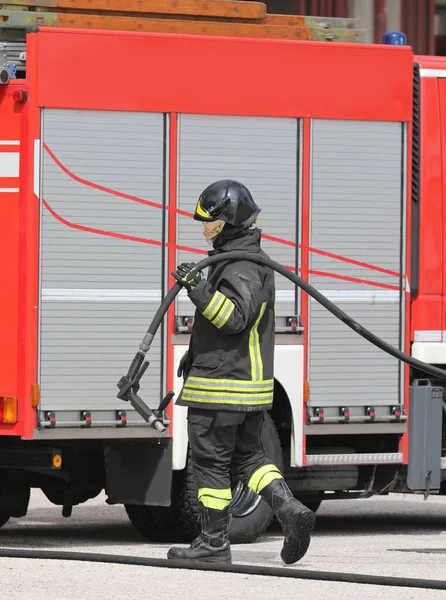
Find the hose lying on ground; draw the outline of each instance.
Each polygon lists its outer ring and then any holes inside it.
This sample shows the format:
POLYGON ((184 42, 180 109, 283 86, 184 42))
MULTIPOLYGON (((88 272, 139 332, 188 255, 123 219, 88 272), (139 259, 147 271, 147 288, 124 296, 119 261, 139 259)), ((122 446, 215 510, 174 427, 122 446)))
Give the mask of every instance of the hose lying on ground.
POLYGON ((181 569, 251 575, 256 575, 300 579, 338 582, 377 585, 416 588, 446 590, 446 581, 384 576, 380 576, 349 573, 309 570, 281 567, 271 567, 237 564, 221 564, 197 562, 182 560, 173 560, 121 555, 61 551, 9 549, 0 549, 0 558, 9 558, 47 559, 119 564, 165 568, 181 569))

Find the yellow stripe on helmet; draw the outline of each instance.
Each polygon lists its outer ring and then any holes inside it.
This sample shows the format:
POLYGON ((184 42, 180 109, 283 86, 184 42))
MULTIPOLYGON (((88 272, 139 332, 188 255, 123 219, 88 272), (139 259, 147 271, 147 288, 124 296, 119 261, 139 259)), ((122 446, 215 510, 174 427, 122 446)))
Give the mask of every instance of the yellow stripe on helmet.
POLYGON ((211 218, 211 215, 201 207, 200 200, 198 200, 197 205, 195 211, 198 215, 204 218, 211 218))

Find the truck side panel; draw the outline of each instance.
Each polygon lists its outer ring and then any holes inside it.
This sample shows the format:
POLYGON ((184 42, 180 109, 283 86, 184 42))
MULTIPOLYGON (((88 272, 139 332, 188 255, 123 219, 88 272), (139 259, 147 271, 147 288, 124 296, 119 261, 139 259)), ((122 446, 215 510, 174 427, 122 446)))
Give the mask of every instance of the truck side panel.
POLYGON ((442 221, 443 207, 443 188, 442 139, 442 119, 446 117, 446 106, 442 106, 439 84, 443 86, 444 80, 439 80, 435 77, 421 77, 421 112, 420 116, 421 128, 420 232, 419 249, 419 261, 420 261, 418 294, 413 303, 412 314, 412 338, 414 342, 413 355, 428 362, 437 362, 432 354, 433 344, 441 344, 443 324, 442 313, 443 274, 444 264, 442 221))
MULTIPOLYGON (((203 189, 216 180, 229 178, 241 181, 248 187, 262 210, 257 223, 265 236, 272 236, 279 241, 272 241, 267 237, 262 240, 262 247, 273 259, 294 269, 298 268, 296 246, 299 209, 298 170, 298 121, 294 119, 251 117, 195 115, 181 115, 179 131, 179 168, 178 193, 179 209, 190 213, 194 211, 197 199, 203 189)), ((290 317, 297 314, 297 292, 295 286, 281 277, 276 277, 276 315, 290 317)), ((178 238, 180 246, 194 247, 200 250, 208 249, 202 234, 202 228, 190 218, 180 215, 178 219, 178 238)), ((194 309, 184 293, 179 303, 179 314, 193 314, 194 309)), ((199 256, 179 251, 178 261, 191 260, 196 261, 199 256)))
MULTIPOLYGON (((45 109, 43 113, 42 184, 40 375, 42 410, 56 412, 57 422, 80 420, 81 411, 91 411, 93 421, 113 421, 117 410, 129 410, 128 406, 116 398, 116 383, 126 370, 164 293, 164 253, 162 247, 164 238, 165 150, 164 116, 159 114, 104 111, 85 111, 45 109)), ((150 353, 151 365, 142 382, 141 395, 153 406, 159 404, 163 370, 160 335, 156 337, 150 353)), ((131 415, 128 422, 139 419, 138 415, 131 415)))
MULTIPOLYGON (((263 40, 237 40, 189 36, 69 31, 42 28, 28 35, 28 70, 33 92, 33 106, 53 111, 74 110, 80 118, 83 110, 143 114, 172 114, 175 124, 177 115, 197 115, 296 120, 295 148, 299 147, 298 118, 316 118, 404 122, 411 119, 412 54, 409 49, 377 46, 356 46, 309 43, 296 44, 263 40), (102 69, 94 71, 85 67, 93 54, 102 69), (234 93, 222 92, 221 81, 230 81, 234 93), (55 78, 54 72, 69 72, 71 77, 55 78), (119 78, 125 72, 125 81, 119 78), (366 92, 367 102, 362 101, 366 92)), ((56 329, 61 323, 47 320, 48 310, 62 305, 58 290, 74 289, 76 294, 104 289, 103 272, 92 268, 93 281, 75 282, 82 268, 72 269, 71 258, 60 262, 56 272, 50 274, 42 257, 40 342, 48 341, 46 356, 53 364, 46 363, 45 348, 41 353, 42 408, 48 413, 54 405, 78 418, 80 410, 94 410, 96 392, 101 395, 105 377, 111 382, 107 397, 115 399, 115 370, 106 373, 106 359, 111 343, 120 344, 109 332, 88 330, 85 323, 71 322, 72 331, 66 335, 56 329), (78 352, 71 365, 57 365, 61 355, 77 346, 78 352), (89 354, 98 361, 85 378, 83 370, 89 354), (81 326, 86 339, 95 343, 74 341, 81 332, 81 326), (58 373, 59 367, 77 372, 75 382, 71 372, 58 373), (95 389, 95 373, 101 381, 95 389), (64 274, 65 266, 70 275, 69 282, 64 274)), ((73 223, 82 227, 76 234, 116 238, 103 232, 143 238, 151 226, 158 234, 149 236, 162 244, 165 231, 152 220, 145 227, 137 219, 133 232, 123 228, 126 212, 109 222, 100 222, 92 212, 100 194, 109 194, 109 189, 131 195, 125 188, 119 188, 113 178, 94 180, 94 173, 86 163, 77 165, 70 138, 59 137, 57 152, 50 149, 66 170, 51 159, 67 183, 57 188, 45 172, 48 161, 47 150, 42 147, 44 200, 48 181, 53 192, 50 205, 61 219, 50 213, 54 221, 48 232, 56 233, 56 227, 65 227, 66 238, 60 234, 49 264, 50 270, 72 237, 73 223), (84 181, 100 184, 108 190, 90 188, 85 198, 71 187, 85 185, 84 181), (77 205, 81 200, 89 218, 83 221, 77 205), (71 192, 62 196, 61 189, 71 192)), ((95 135, 84 126, 82 133, 91 164, 95 166, 103 153, 117 154, 111 138, 106 149, 95 147, 95 135)), ((125 371, 140 337, 139 326, 128 337, 133 340, 130 357, 125 349, 125 371)), ((144 189, 132 192, 144 200, 156 200, 145 179, 144 189)), ((300 181, 293 181, 290 190, 289 203, 295 203, 300 181)), ((276 247, 296 258, 295 238, 288 247, 276 247)), ((170 177, 169 195, 172 201, 175 194, 176 173, 170 177)), ((28 293, 28 312, 40 302, 28 293)), ((167 388, 173 387, 173 369, 169 364, 167 388)), ((165 150, 159 154, 171 159, 170 169, 176 154, 165 150)), ((125 282, 127 275, 118 269, 114 275, 125 282)), ((25 386, 34 381, 30 366, 25 386)), ((35 198, 29 194, 28 205, 35 206, 35 198)), ((75 300, 90 303, 92 298, 79 297, 75 300)), ((205 149, 205 159, 215 160, 205 149)), ((175 221, 165 216, 173 230, 175 221)), ((169 270, 175 266, 171 252, 169 270)), ((151 316, 148 309, 143 329, 151 316)), ((48 132, 44 122, 43 143, 48 132)), ((234 163, 247 159, 243 153, 234 163)), ((149 373, 161 370, 152 365, 149 373)), ((70 310, 67 296, 64 310, 70 310)), ((174 135, 170 144, 177 149, 174 135)), ((297 164, 290 173, 300 171, 297 164)), ((166 267, 160 258, 159 269, 166 267)), ((118 289, 130 291, 124 284, 118 289)), ((43 220, 43 237, 47 234, 43 220)), ((169 334, 174 331, 170 321, 169 334)), ((105 309, 99 313, 105 318, 105 309)))
POLYGON ((0 118, 2 125, 0 135, 0 183, 1 217, 2 231, 0 237, 0 279, 2 283, 1 294, 0 327, 1 334, 0 353, 0 396, 17 396, 17 338, 18 316, 18 271, 19 215, 19 187, 20 129, 20 111, 14 110, 15 103, 12 97, 13 87, 0 86, 0 118))
MULTIPOLYGON (((401 123, 379 122, 314 120, 312 128, 312 176, 310 210, 310 282, 361 324, 396 347, 401 347, 404 337, 402 308, 404 277, 400 267, 405 263, 405 251, 402 236, 405 214, 404 182, 402 161, 403 127, 401 123)), ((310 301, 309 338, 309 379, 311 387, 310 407, 349 407, 351 416, 364 414, 364 406, 389 406, 402 403, 401 367, 397 360, 383 353, 353 332, 314 301, 310 301)))
POLYGON ((286 117, 309 116, 315 118, 360 119, 402 121, 411 119, 413 54, 408 47, 335 44, 327 43, 240 39, 182 35, 94 32, 38 28, 38 100, 40 106, 57 106, 61 108, 106 108, 110 110, 145 110, 202 114, 221 114, 286 117), (101 69, 87 69, 92 52, 101 69), (53 74, 70 72, 71 76, 58 80, 53 74), (118 78, 124 73, 127 86, 118 78))
POLYGON ((17 396, 17 374, 18 276, 19 204, 20 116, 20 112, 14 112, 14 102, 12 96, 12 89, 1 86, 0 91, 0 117, 2 124, 0 136, 0 188, 2 232, 0 236, 0 279, 2 283, 2 294, 0 316, 1 343, 0 348, 0 396, 17 396))
POLYGON ((443 178, 441 211, 442 235, 442 252, 441 256, 443 257, 442 288, 442 342, 445 348, 442 353, 443 360, 442 364, 446 364, 446 175, 445 177, 446 169, 446 80, 443 79, 439 81, 440 87, 441 119, 442 151, 442 174, 443 178))
MULTIPOLYGON (((0 196, 1 216, 0 255, 2 259, 0 263, 1 296, 0 305, 0 329, 1 333, 0 354, 0 396, 11 396, 16 397, 18 393, 18 373, 17 369, 18 351, 18 311, 19 275, 19 190, 20 137, 21 113, 20 106, 15 103, 12 96, 15 86, 0 86, 0 120, 2 124, 0 132, 0 196)), ((12 427, 8 425, 6 430, 11 431, 12 427)), ((0 431, 6 426, 0 425, 0 431)))

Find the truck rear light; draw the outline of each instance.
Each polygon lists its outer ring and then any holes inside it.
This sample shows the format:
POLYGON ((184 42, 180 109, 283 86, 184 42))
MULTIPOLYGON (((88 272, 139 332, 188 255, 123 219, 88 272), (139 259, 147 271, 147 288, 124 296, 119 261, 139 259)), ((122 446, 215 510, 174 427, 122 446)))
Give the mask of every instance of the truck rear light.
POLYGON ((21 103, 25 103, 27 100, 27 92, 24 90, 17 90, 13 92, 13 100, 16 102, 21 103))
POLYGON ((37 384, 32 384, 31 389, 31 403, 32 407, 37 407, 40 403, 40 386, 37 384))
POLYGON ((0 397, 0 423, 13 424, 17 422, 17 415, 18 411, 17 406, 17 398, 11 397, 0 397))
POLYGON ((304 394, 303 396, 304 402, 306 405, 309 401, 310 397, 310 385, 308 381, 305 381, 304 384, 304 394))

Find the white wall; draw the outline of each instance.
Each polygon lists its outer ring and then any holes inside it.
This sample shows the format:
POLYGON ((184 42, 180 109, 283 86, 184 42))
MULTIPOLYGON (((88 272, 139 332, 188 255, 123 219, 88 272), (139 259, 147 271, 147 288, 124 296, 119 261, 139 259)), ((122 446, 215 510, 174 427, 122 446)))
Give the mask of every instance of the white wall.
MULTIPOLYGON (((359 19, 357 27, 366 30, 365 43, 374 43, 374 0, 349 0, 349 14, 350 18, 359 19)), ((401 31, 401 0, 387 0, 386 5, 386 16, 387 18, 386 31, 401 31)))
POLYGON ((401 4, 400 0, 387 0, 387 31, 402 31, 401 26, 401 4))
POLYGON ((365 37, 364 39, 365 43, 374 43, 374 0, 349 0, 349 14, 350 18, 358 19, 357 28, 365 30, 365 37))

